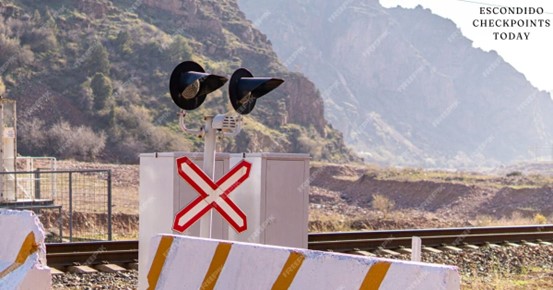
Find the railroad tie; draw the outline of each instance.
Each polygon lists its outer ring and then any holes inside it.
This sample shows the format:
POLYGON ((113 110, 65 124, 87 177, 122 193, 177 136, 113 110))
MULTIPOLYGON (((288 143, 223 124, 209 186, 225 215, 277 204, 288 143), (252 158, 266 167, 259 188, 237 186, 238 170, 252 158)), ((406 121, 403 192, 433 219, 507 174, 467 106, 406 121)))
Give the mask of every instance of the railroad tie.
POLYGON ((444 245, 439 249, 443 250, 455 252, 461 252, 464 251, 460 248, 453 246, 448 245, 444 245))
POLYGON ((434 253, 442 253, 442 251, 432 247, 424 246, 423 244, 422 249, 422 251, 434 253))
POLYGON ((381 254, 386 254, 394 256, 398 256, 401 255, 401 254, 395 251, 393 251, 388 249, 382 248, 380 248, 376 251, 381 254))
POLYGON ((485 245, 490 248, 499 248, 502 246, 497 245, 497 244, 486 242, 485 245))
POLYGON ((52 276, 57 275, 61 275, 65 273, 56 268, 50 267, 51 271, 51 274, 52 276))
POLYGON ((404 247, 405 246, 402 246, 396 250, 399 252, 405 254, 410 254, 412 253, 412 249, 404 247))
POLYGON ((352 251, 347 252, 353 254, 358 255, 371 257, 376 256, 376 255, 368 251, 361 250, 357 248, 356 248, 352 251))
POLYGON ((506 241, 502 244, 505 246, 514 247, 518 247, 521 245, 518 245, 518 244, 507 241, 506 241))
POLYGON ((524 245, 533 247, 538 246, 538 244, 530 242, 523 240, 520 242, 524 245))
POLYGON ((538 242, 541 246, 542 245, 548 246, 553 245, 553 243, 548 242, 540 240, 538 240, 538 242))
POLYGON ((478 250, 479 248, 478 246, 471 244, 464 243, 462 247, 468 249, 474 250, 478 250))
POLYGON ((95 269, 101 272, 108 273, 115 273, 120 272, 128 270, 116 264, 100 264, 95 266, 95 269))
POLYGON ((69 266, 67 269, 68 272, 71 273, 86 274, 91 273, 95 273, 99 271, 89 266, 83 265, 79 265, 77 266, 69 266))

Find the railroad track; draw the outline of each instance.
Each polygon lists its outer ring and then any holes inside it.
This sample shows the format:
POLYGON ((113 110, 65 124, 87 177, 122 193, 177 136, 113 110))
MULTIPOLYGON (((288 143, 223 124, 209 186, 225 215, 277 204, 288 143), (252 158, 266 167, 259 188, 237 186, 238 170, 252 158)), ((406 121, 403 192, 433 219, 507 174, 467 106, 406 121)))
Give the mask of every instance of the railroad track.
POLYGON ((394 250, 411 248, 412 236, 421 237, 423 248, 430 249, 448 247, 452 249, 460 247, 477 247, 485 245, 503 245, 514 246, 520 243, 527 244, 548 244, 553 241, 553 225, 533 225, 529 226, 474 227, 458 228, 445 228, 431 229, 387 230, 355 232, 322 233, 310 234, 308 238, 308 249, 341 252, 370 251, 382 249, 394 250))
POLYGON ((48 265, 57 269, 64 269, 69 266, 84 265, 114 264, 125 265, 138 262, 138 241, 133 240, 127 241, 102 241, 86 242, 64 243, 50 243, 46 244, 47 260, 48 265))
MULTIPOLYGON (((446 249, 454 250, 464 247, 477 247, 485 245, 503 245, 514 246, 520 244, 550 244, 553 240, 553 225, 535 225, 531 226, 487 227, 398 230, 388 230, 353 232, 319 233, 308 234, 308 248, 315 250, 366 254, 372 251, 385 250, 392 253, 396 250, 405 250, 411 247, 411 237, 416 236, 421 237, 424 248, 429 250, 446 249)), ((136 263, 138 259, 138 240, 130 241, 108 241, 65 243, 51 243, 46 245, 48 265, 59 269, 74 265, 123 264, 136 263)))

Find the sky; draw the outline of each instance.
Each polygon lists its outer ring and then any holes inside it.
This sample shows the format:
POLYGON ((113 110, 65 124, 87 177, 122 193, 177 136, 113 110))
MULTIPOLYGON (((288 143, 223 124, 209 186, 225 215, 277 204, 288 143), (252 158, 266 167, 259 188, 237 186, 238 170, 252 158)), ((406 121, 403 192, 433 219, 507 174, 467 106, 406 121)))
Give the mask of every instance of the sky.
MULTIPOLYGON (((532 84, 539 89, 551 92, 553 97, 553 1, 549 0, 379 0, 384 7, 393 7, 400 6, 406 8, 412 8, 420 5, 431 10, 435 14, 451 19, 461 30, 462 34, 473 41, 473 46, 478 47, 486 51, 494 50, 516 69, 525 75, 532 84), (473 23, 475 19, 549 19, 550 27, 498 28, 491 28, 475 27, 473 23), (512 7, 520 7, 543 8, 543 14, 522 14, 511 15, 493 14, 484 15, 480 14, 481 7, 494 7, 501 8, 501 6, 512 7), (518 33, 528 33, 528 40, 507 40, 495 39, 494 32, 515 33, 518 37, 518 33)), ((498 34, 498 39, 502 36, 498 34)))

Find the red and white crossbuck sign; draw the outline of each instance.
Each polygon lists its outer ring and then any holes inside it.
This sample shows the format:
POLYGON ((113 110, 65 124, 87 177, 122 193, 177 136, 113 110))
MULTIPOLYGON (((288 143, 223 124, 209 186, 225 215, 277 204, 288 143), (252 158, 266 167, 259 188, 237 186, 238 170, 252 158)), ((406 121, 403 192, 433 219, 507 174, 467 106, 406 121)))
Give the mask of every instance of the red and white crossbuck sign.
POLYGON ((214 183, 204 172, 187 157, 181 157, 176 160, 179 175, 186 181, 198 192, 200 196, 194 200, 178 213, 175 217, 173 228, 176 231, 183 232, 202 217, 202 216, 212 208, 216 209, 229 223, 239 233, 247 230, 247 219, 245 213, 230 199, 228 195, 250 176, 251 163, 244 160, 240 162, 221 178, 214 183))

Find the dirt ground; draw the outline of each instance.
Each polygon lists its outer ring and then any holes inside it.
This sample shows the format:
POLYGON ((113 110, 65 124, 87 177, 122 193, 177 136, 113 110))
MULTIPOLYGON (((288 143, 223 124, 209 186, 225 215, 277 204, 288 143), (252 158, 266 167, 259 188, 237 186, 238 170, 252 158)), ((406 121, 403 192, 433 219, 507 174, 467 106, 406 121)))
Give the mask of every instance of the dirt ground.
MULTIPOLYGON (((313 162, 310 174, 310 229, 314 231, 364 229, 386 229, 442 227, 478 225, 485 225, 499 221, 516 224, 535 223, 533 218, 538 214, 543 215, 546 220, 550 220, 553 213, 553 163, 517 165, 483 173, 477 172, 431 171, 419 169, 400 169, 380 168, 368 165, 340 165, 313 162), (384 210, 373 205, 374 195, 380 195, 389 200, 392 206, 384 210)), ((58 161, 58 169, 112 169, 114 232, 119 232, 121 237, 130 236, 138 230, 138 197, 139 165, 106 164, 69 161, 58 161)), ((86 216, 82 223, 76 223, 87 228, 86 220, 91 219, 105 220, 101 217, 86 216)))
POLYGON ((323 219, 325 215, 352 219, 355 224, 351 228, 356 229, 364 223, 371 229, 440 227, 455 226, 483 225, 481 219, 486 219, 490 222, 497 221, 519 223, 534 223, 534 217, 539 214, 548 219, 553 213, 553 163, 525 167, 518 165, 515 169, 503 168, 499 171, 482 173, 474 172, 461 172, 429 171, 418 169, 385 169, 366 166, 356 166, 321 164, 315 164, 310 171, 312 177, 310 199, 312 212, 323 219), (385 196, 393 205, 390 209, 383 211, 373 205, 374 195, 385 196))

